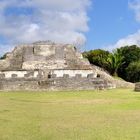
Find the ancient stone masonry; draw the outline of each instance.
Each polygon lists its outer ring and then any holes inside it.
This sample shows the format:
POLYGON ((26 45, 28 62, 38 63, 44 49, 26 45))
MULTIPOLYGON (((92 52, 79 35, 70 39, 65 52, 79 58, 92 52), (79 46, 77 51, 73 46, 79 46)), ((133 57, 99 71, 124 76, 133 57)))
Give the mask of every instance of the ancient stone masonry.
POLYGON ((135 91, 140 92, 140 82, 139 82, 135 84, 135 91))
POLYGON ((109 88, 113 88, 116 86, 109 82, 99 77, 98 73, 95 72, 92 67, 87 60, 83 58, 81 54, 75 49, 75 47, 69 44, 57 44, 49 42, 37 42, 27 45, 21 45, 17 47, 10 53, 6 53, 6 58, 0 61, 0 90, 75 90, 102 89, 109 88))

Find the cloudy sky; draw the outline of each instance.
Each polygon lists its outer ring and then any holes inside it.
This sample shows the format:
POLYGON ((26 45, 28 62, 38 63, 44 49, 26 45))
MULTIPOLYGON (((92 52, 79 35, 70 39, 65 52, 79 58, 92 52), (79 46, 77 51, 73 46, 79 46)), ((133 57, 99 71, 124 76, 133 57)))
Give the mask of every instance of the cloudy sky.
POLYGON ((111 49, 125 45, 140 44, 140 0, 0 0, 0 54, 8 51, 17 44, 24 43, 29 43, 40 40, 51 40, 56 42, 69 43, 81 45, 81 44, 85 46, 85 50, 100 48, 104 48, 111 49))
POLYGON ((101 48, 108 49, 112 50, 114 48, 126 45, 134 45, 132 44, 140 45, 140 0, 93 0, 93 5, 92 14, 90 11, 89 16, 91 20, 89 24, 90 31, 87 34, 87 45, 89 49, 94 48, 101 48))

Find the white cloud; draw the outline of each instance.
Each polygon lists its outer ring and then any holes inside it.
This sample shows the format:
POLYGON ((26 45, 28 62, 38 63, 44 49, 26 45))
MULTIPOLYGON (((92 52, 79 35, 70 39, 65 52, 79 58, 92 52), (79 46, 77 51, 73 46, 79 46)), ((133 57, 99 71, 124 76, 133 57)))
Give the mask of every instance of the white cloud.
POLYGON ((107 47, 105 48, 110 50, 124 46, 131 45, 136 45, 140 46, 140 31, 139 29, 136 33, 129 35, 128 36, 121 39, 114 44, 112 45, 107 46, 107 47))
MULTIPOLYGON (((0 0, 0 36, 2 36, 6 38, 8 44, 25 43, 30 43, 39 40, 50 40, 58 42, 67 43, 73 43, 79 40, 84 43, 86 40, 85 35, 84 37, 84 32, 88 31, 88 21, 89 19, 87 15, 87 10, 88 8, 91 4, 91 0, 0 0), (10 9, 12 11, 7 11, 10 9), (27 10, 29 12, 24 12, 27 10)), ((0 50, 4 49, 0 47, 0 50)))
MULTIPOLYGON (((140 46, 140 29, 135 33, 131 34, 123 38, 118 40, 115 44, 109 45, 106 47, 104 48, 107 49, 112 50, 116 48, 122 47, 123 46, 136 45, 140 46)), ((135 14, 136 21, 140 22, 140 0, 130 0, 128 4, 129 8, 133 10, 135 14)))
POLYGON ((129 3, 129 8, 133 10, 135 14, 135 17, 138 22, 140 22, 140 0, 134 0, 130 2, 129 3))

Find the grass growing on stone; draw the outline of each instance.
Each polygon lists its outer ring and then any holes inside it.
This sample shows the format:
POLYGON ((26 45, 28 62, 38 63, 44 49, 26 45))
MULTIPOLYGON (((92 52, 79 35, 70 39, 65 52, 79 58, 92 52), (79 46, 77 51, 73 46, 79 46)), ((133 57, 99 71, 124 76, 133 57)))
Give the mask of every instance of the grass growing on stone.
POLYGON ((60 92, 0 92, 0 140, 140 140, 140 92, 135 92, 129 89, 114 89, 116 90, 94 91, 82 91, 60 92))

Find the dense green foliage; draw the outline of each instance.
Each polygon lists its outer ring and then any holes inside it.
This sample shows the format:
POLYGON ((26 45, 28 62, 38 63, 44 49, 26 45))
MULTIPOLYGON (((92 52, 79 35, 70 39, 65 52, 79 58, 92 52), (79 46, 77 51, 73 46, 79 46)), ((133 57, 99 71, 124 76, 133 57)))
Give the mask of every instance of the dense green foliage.
POLYGON ((136 62, 134 62, 130 63, 126 70, 127 74, 126 72, 127 77, 126 77, 128 81, 135 82, 140 81, 140 61, 136 62))
POLYGON ((95 50, 92 50, 88 52, 84 52, 83 55, 86 59, 87 57, 90 63, 101 67, 107 70, 110 74, 115 75, 117 75, 117 72, 119 67, 123 62, 122 63, 123 59, 123 58, 120 54, 118 49, 111 53, 111 52, 99 49, 95 50))
MULTIPOLYGON (((128 81, 131 79, 129 78, 130 70, 128 75, 127 68, 129 65, 129 64, 140 60, 140 48, 138 46, 134 45, 131 46, 128 46, 122 47, 118 50, 120 50, 120 56, 121 54, 124 58, 124 62, 119 68, 118 75, 124 79, 128 81)), ((137 83, 137 80, 133 79, 135 80, 131 80, 132 81, 136 81, 137 83)), ((133 70, 132 73, 134 72, 133 70)))
POLYGON ((96 50, 92 50, 88 52, 84 52, 83 55, 86 59, 87 57, 89 61, 91 64, 94 64, 101 67, 105 69, 107 68, 106 65, 106 61, 110 53, 109 51, 101 50, 102 49, 98 49, 96 50))
POLYGON ((107 65, 107 69, 110 73, 111 74, 114 76, 118 76, 118 71, 119 67, 123 64, 123 56, 121 55, 120 54, 118 49, 116 50, 112 53, 111 52, 107 59, 106 63, 107 65))
POLYGON ((83 53, 84 57, 89 58, 87 59, 91 62, 90 63, 101 67, 108 71, 111 75, 118 76, 124 79, 125 80, 133 82, 139 82, 140 80, 140 75, 135 73, 138 73, 138 69, 136 69, 134 68, 134 64, 135 64, 135 68, 137 64, 138 63, 134 63, 134 62, 140 61, 140 48, 138 46, 134 45, 130 46, 128 46, 122 47, 117 49, 112 52, 107 51, 99 49, 100 50, 94 50, 87 52, 85 52, 83 53), (132 62, 133 64, 131 64, 132 62))
POLYGON ((132 62, 140 60, 140 47, 136 46, 137 45, 133 45, 131 46, 127 46, 119 48, 120 54, 124 57, 125 63, 123 66, 125 65, 126 67, 132 62))
POLYGON ((137 93, 130 89, 113 89, 115 90, 93 91, 82 91, 48 92, 0 92, 0 140, 140 140, 140 94, 137 93))

